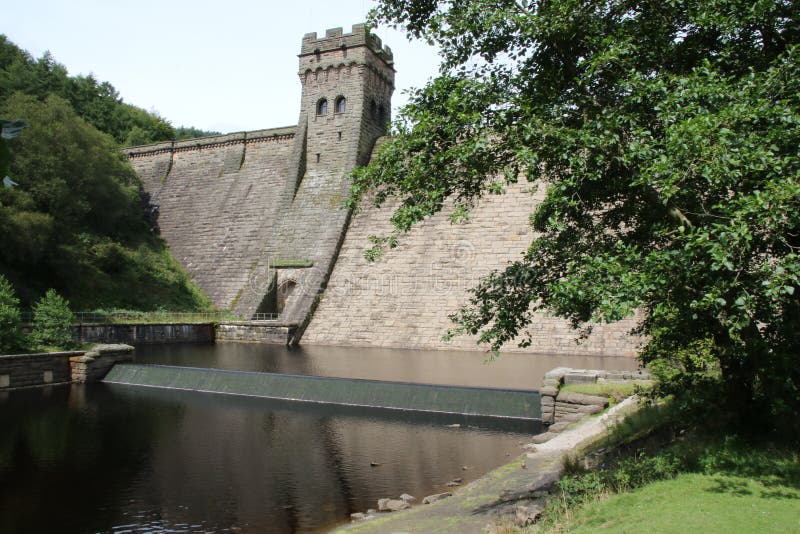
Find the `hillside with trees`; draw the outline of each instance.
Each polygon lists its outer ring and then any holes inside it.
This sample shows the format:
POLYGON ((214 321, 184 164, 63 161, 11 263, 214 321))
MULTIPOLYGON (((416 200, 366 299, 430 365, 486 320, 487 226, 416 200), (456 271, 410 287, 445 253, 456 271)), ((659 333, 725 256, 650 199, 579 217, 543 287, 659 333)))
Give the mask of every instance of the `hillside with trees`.
POLYGON ((0 188, 0 272, 10 280, 24 306, 29 306, 52 287, 67 298, 76 310, 104 308, 194 310, 210 308, 210 304, 170 255, 163 242, 146 223, 138 178, 120 151, 121 145, 173 139, 177 132, 165 119, 123 102, 111 84, 97 81, 91 76, 72 76, 47 53, 37 61, 0 35, 0 117, 25 121, 25 129, 0 141, 0 177, 10 177, 0 188))

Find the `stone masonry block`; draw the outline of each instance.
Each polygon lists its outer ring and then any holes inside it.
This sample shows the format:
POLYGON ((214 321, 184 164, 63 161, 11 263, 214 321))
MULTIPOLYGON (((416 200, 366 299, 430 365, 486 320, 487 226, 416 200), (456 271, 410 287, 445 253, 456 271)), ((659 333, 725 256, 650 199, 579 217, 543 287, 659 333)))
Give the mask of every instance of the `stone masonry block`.
POLYGON ((570 372, 565 374, 564 379, 564 385, 579 383, 593 383, 597 381, 598 376, 598 372, 584 371, 578 372, 570 372))
POLYGON ((550 386, 546 386, 541 388, 540 388, 539 392, 542 397, 548 396, 553 397, 557 395, 559 391, 559 389, 555 387, 550 386))
POLYGON ((558 395, 557 402, 586 405, 590 405, 592 404, 607 407, 609 402, 607 398, 599 396, 568 392, 561 391, 558 395))

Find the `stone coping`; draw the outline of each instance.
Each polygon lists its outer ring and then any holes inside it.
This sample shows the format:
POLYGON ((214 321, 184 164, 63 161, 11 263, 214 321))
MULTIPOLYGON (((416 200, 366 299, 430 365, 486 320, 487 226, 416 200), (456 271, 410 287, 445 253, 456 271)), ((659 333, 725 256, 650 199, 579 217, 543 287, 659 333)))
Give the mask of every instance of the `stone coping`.
POLYGON ((122 151, 129 156, 137 156, 162 151, 177 151, 183 149, 217 145, 227 143, 241 143, 255 141, 261 139, 289 136, 294 136, 297 129, 296 125, 272 128, 238 132, 172 141, 164 141, 156 143, 123 148, 122 151))
POLYGON ((66 358, 84 355, 86 351, 57 351, 55 352, 22 353, 7 355, 0 355, 0 360, 4 360, 39 357, 53 357, 55 358, 62 357, 66 358))
POLYGON ((76 351, 61 351, 49 352, 23 353, 7 355, 0 355, 0 359, 14 359, 40 357, 61 357, 68 358, 82 356, 96 356, 107 353, 128 352, 132 352, 135 347, 125 344, 96 344, 86 350, 76 351))

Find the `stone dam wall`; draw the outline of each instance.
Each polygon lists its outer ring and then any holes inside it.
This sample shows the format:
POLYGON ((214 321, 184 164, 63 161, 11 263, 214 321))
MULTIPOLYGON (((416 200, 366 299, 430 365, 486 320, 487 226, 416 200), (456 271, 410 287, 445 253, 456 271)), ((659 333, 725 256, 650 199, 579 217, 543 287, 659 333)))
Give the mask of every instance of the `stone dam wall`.
MULTIPOLYGON (((356 346, 483 350, 472 337, 461 337, 446 345, 441 338, 450 325, 448 317, 467 301, 469 289, 484 275, 520 257, 534 237, 527 220, 544 193, 526 183, 510 187, 507 194, 483 198, 466 224, 451 224, 446 213, 439 214, 401 237, 401 245, 372 265, 362 257, 370 236, 390 233, 391 204, 379 210, 367 203, 353 219, 343 205, 351 185, 347 174, 356 166, 368 163, 378 138, 385 135, 394 84, 394 65, 391 51, 362 25, 355 25, 349 34, 336 27, 320 37, 312 33, 303 37, 298 72, 301 88, 301 111, 297 126, 224 135, 131 148, 126 151, 149 199, 152 218, 175 256, 220 309, 231 309, 247 321, 262 312, 279 314, 278 319, 266 323, 222 326, 217 336, 222 340, 299 343, 356 346)), ((529 330, 532 347, 507 349, 528 352, 634 356, 639 341, 629 336, 634 320, 595 327, 593 334, 580 344, 566 322, 542 315, 529 330)))
MULTIPOLYGON (((467 223, 452 225, 445 210, 400 237, 400 246, 390 250, 378 262, 370 263, 363 257, 371 234, 388 235, 392 229, 389 220, 393 206, 387 205, 379 209, 367 201, 351 223, 327 288, 303 339, 302 343, 432 349, 483 350, 472 336, 459 336, 446 344, 441 338, 451 325, 448 317, 467 301, 469 293, 481 277, 521 257, 533 239, 529 217, 545 191, 526 182, 509 187, 505 195, 485 196, 471 213, 467 223)), ((532 345, 524 349, 509 345, 506 351, 604 355, 635 355, 638 341, 628 334, 635 324, 633 319, 611 324, 597 325, 588 339, 577 344, 576 333, 565 320, 540 315, 529 329, 532 345)))
POLYGON ((169 245, 171 252, 219 308, 231 308, 250 276, 250 267, 259 261, 270 236, 279 230, 281 207, 290 202, 296 179, 292 179, 289 169, 296 129, 292 127, 243 133, 141 147, 128 150, 130 162, 141 179, 160 233, 169 245))

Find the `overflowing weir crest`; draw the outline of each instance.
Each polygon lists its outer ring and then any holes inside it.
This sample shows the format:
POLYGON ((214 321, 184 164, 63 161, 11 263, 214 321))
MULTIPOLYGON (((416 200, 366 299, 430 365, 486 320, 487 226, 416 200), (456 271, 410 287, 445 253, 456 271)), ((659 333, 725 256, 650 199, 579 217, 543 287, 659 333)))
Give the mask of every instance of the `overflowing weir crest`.
POLYGON ((103 381, 109 383, 256 397, 315 403, 461 415, 528 420, 541 420, 540 395, 535 391, 483 388, 321 377, 142 364, 116 364, 103 381))

